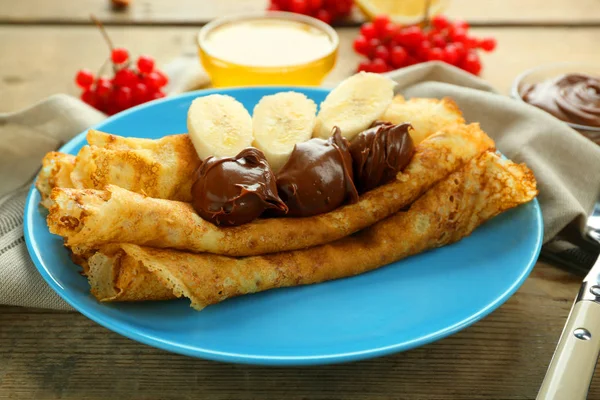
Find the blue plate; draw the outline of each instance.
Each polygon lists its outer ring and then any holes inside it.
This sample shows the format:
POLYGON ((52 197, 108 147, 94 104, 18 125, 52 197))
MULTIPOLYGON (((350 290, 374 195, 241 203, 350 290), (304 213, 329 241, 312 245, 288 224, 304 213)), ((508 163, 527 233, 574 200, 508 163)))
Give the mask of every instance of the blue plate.
MULTIPOLYGON (((524 281, 536 262, 542 242, 542 219, 538 202, 534 201, 502 214, 480 227, 470 236, 455 244, 414 256, 360 276, 310 286, 280 289, 232 299, 197 312, 190 308, 187 300, 159 302, 100 304, 90 295, 87 281, 77 273, 77 268, 70 260, 60 238, 49 233, 45 220, 46 212, 39 206, 40 194, 32 187, 25 207, 25 237, 31 257, 43 277, 58 294, 82 314, 113 331, 146 344, 185 355, 230 362, 272 365, 302 365, 354 361, 411 349, 453 334, 487 315, 508 299, 524 281)), ((195 97, 212 93, 229 93, 251 111, 262 96, 285 90, 299 90, 319 104, 329 91, 323 89, 270 87, 204 91, 162 100, 137 107, 110 118, 94 128, 125 136, 156 138, 169 134, 186 132, 186 110, 195 97)), ((81 133, 60 150, 74 155, 85 143, 85 133, 81 133)))

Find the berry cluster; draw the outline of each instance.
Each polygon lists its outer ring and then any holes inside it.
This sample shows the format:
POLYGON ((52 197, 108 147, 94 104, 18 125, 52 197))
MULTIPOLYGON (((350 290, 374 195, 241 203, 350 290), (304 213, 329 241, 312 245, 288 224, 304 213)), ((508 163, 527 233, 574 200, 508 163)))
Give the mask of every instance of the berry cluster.
POLYGON ((359 36, 353 41, 353 48, 358 53, 368 58, 359 64, 358 70, 363 71, 381 73, 423 62, 436 60, 448 63, 476 75, 480 73, 482 66, 477 50, 492 51, 496 48, 496 40, 492 38, 478 39, 468 35, 469 26, 467 22, 461 21, 450 22, 446 17, 440 15, 433 17, 428 27, 424 29, 419 26, 400 26, 390 21, 389 17, 383 15, 377 17, 361 26, 359 36))
POLYGON ((275 11, 287 11, 312 16, 328 24, 332 23, 334 21, 342 19, 350 14, 353 4, 353 0, 270 0, 268 10, 275 11))
POLYGON ((85 69, 79 70, 75 78, 76 84, 82 89, 81 100, 107 114, 111 115, 131 107, 145 102, 164 97, 165 93, 161 90, 168 82, 167 77, 160 71, 156 69, 154 60, 151 56, 142 55, 138 57, 136 65, 137 69, 130 68, 128 50, 121 48, 114 48, 111 52, 111 59, 115 73, 112 79, 105 77, 95 77, 91 71, 85 69))

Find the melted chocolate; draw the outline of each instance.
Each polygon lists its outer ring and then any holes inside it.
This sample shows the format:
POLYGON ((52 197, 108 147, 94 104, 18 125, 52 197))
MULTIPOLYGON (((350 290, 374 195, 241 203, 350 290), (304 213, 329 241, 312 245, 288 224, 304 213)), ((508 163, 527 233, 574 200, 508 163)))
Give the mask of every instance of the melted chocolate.
POLYGON ((332 136, 327 140, 315 138, 296 145, 289 159, 279 172, 277 178, 278 193, 289 208, 288 216, 295 217, 305 217, 332 211, 347 200, 355 203, 358 199, 358 194, 353 182, 352 161, 347 140, 341 136, 340 128, 334 127, 332 136))
POLYGON ((239 225, 250 222, 258 217, 267 209, 275 209, 285 213, 288 209, 277 194, 276 179, 265 158, 264 154, 256 148, 245 148, 237 156, 221 158, 210 157, 205 160, 197 171, 196 180, 192 187, 193 207, 202 218, 210 221, 217 225, 239 225))
POLYGON ((402 171, 410 161, 414 152, 414 144, 408 131, 413 127, 407 123, 396 125, 377 121, 370 128, 362 132, 354 138, 350 145, 350 151, 353 161, 354 181, 359 192, 363 193, 394 179, 398 172, 402 171))
POLYGON ((600 82, 599 78, 581 74, 566 74, 537 84, 525 86, 521 92, 523 100, 548 112, 561 120, 572 123, 589 126, 600 127, 600 82))

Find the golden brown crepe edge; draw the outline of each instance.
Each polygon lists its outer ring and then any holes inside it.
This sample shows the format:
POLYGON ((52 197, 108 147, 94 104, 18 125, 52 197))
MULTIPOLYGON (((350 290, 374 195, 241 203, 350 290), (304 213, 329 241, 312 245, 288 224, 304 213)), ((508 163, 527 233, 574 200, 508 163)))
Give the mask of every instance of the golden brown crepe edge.
MULTIPOLYGON (((537 194, 536 182, 532 172, 525 165, 503 160, 495 153, 486 152, 446 178, 416 201, 407 212, 400 212, 353 235, 331 243, 307 249, 266 255, 237 258, 207 254, 194 254, 173 250, 164 250, 128 244, 119 245, 126 255, 157 276, 158 280, 176 296, 184 296, 191 299, 193 307, 198 310, 231 297, 282 287, 310 284, 357 275, 420 252, 455 242, 471 234, 478 226, 504 211, 532 200, 537 194)), ((117 296, 101 300, 106 301, 118 300, 117 296)), ((136 296, 131 293, 130 300, 136 296)))

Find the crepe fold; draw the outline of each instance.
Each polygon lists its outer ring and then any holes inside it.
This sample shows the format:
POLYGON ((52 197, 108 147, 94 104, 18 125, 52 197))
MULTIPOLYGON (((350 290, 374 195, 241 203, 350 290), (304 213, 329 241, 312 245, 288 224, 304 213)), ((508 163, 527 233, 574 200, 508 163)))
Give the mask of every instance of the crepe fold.
POLYGON ((531 171, 524 166, 501 159, 496 153, 486 152, 447 177, 412 204, 409 210, 399 212, 355 234, 331 243, 307 249, 265 255, 238 258, 209 254, 196 254, 167 249, 159 249, 128 244, 109 245, 102 248, 89 259, 89 281, 94 295, 101 301, 155 300, 185 296, 190 299, 192 307, 198 310, 232 297, 276 288, 317 283, 361 274, 414 254, 455 242, 468 235, 477 227, 501 212, 531 200, 537 195, 535 179, 531 171))
POLYGON ((405 170, 397 176, 396 180, 364 194, 357 203, 344 206, 328 213, 305 218, 285 218, 259 219, 247 224, 234 227, 219 227, 199 217, 190 204, 147 197, 110 184, 105 190, 54 188, 51 197, 53 202, 47 220, 50 232, 63 236, 67 246, 83 245, 93 248, 110 243, 127 243, 162 248, 171 248, 195 252, 206 252, 234 256, 257 255, 306 248, 330 242, 351 234, 395 213, 415 200, 436 183, 474 157, 494 147, 493 141, 475 124, 448 127, 424 140, 416 149, 414 156, 405 170))
POLYGON ((200 161, 188 135, 184 134, 167 136, 157 140, 133 138, 126 138, 91 130, 86 137, 90 145, 85 146, 79 151, 71 177, 73 187, 80 188, 103 189, 106 185, 111 184, 152 197, 186 201, 191 201, 191 188, 193 181, 193 173, 200 166, 200 161))
POLYGON ((52 203, 49 198, 53 187, 73 187, 70 175, 74 168, 76 159, 74 155, 57 152, 48 152, 42 160, 42 167, 36 181, 36 187, 40 192, 42 199, 41 203, 44 207, 48 208, 52 203))

